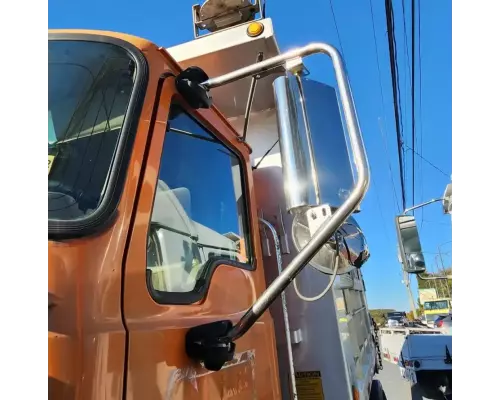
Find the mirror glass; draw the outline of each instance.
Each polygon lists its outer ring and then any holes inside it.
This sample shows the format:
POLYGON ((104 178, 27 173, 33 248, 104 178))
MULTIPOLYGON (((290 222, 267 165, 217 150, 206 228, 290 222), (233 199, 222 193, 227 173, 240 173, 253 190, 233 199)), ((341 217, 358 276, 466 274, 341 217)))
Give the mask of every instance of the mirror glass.
POLYGON ((414 274, 425 272, 426 268, 425 262, 419 237, 418 230, 414 216, 396 216, 396 226, 399 250, 400 259, 403 265, 403 268, 406 272, 414 274))
MULTIPOLYGON (((324 244, 309 263, 319 270, 326 269, 333 270, 337 251, 337 244, 340 258, 337 273, 340 275, 345 274, 356 268, 360 268, 368 259, 370 255, 364 235, 354 218, 350 217, 339 229, 338 232, 340 239, 338 244, 333 236, 325 245, 324 244)), ((292 224, 292 239, 295 247, 299 251, 303 249, 311 239, 311 234, 307 220, 302 213, 297 213, 294 217, 292 224)))
POLYGON ((354 186, 354 177, 336 91, 333 87, 291 73, 276 79, 273 84, 277 114, 279 139, 283 171, 287 210, 295 214, 309 207, 327 204, 334 209, 338 208, 345 200, 354 186))
POLYGON ((443 202, 442 200, 443 208, 443 212, 446 214, 452 214, 452 185, 451 183, 446 186, 445 192, 443 196, 443 202))

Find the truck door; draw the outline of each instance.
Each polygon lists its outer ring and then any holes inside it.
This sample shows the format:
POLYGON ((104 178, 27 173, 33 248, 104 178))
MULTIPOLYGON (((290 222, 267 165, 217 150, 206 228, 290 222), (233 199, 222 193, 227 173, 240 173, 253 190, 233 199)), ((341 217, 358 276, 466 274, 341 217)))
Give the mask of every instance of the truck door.
POLYGON ((264 288, 263 267, 256 262, 261 258, 256 225, 257 217, 250 207, 248 179, 249 155, 218 114, 210 109, 196 113, 179 100, 173 100, 176 96, 173 78, 168 78, 163 83, 142 169, 142 181, 135 207, 124 268, 123 312, 128 338, 125 388, 128 399, 263 399, 278 399, 279 395, 273 324, 268 313, 242 338, 237 341, 235 359, 217 372, 209 371, 186 357, 184 337, 189 328, 213 321, 228 319, 237 321, 264 288))

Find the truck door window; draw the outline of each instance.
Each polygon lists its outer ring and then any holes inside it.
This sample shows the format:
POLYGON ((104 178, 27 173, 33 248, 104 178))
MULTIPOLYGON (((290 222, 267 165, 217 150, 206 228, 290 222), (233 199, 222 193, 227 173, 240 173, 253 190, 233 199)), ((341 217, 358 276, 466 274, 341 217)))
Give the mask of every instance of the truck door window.
POLYGON ((200 276, 209 261, 217 257, 243 263, 249 262, 247 225, 242 184, 242 166, 238 156, 179 107, 174 105, 171 115, 164 142, 160 168, 150 225, 147 247, 147 267, 150 272, 150 285, 155 291, 184 293, 193 291, 200 276))

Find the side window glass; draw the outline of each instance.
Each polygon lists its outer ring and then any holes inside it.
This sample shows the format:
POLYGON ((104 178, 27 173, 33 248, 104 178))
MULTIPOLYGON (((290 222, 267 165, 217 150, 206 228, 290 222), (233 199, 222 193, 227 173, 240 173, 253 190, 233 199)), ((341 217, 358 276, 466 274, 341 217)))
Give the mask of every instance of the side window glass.
POLYGON ((185 112, 177 106, 173 106, 169 123, 165 138, 147 245, 147 267, 150 273, 152 287, 157 291, 184 293, 193 291, 209 262, 215 258, 223 258, 244 263, 250 262, 247 252, 249 245, 242 180, 242 167, 239 157, 185 112))

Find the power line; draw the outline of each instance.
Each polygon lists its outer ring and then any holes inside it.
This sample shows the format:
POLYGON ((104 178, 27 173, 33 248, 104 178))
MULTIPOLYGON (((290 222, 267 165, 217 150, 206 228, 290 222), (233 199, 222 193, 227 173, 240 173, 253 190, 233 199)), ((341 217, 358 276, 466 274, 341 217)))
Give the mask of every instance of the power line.
MULTIPOLYGON (((379 89, 381 98, 382 106, 382 110, 384 121, 386 121, 385 98, 383 92, 381 73, 380 65, 379 60, 378 45, 376 35, 374 17, 373 9, 372 0, 369 0, 372 24, 372 30, 375 47, 375 52, 378 75, 379 89)), ((388 164, 389 172, 394 195, 394 202, 395 208, 401 212, 401 208, 399 206, 399 201, 396 192, 393 172, 388 151, 387 141, 383 130, 380 118, 378 119, 379 125, 379 130, 383 140, 385 153, 388 164)))
MULTIPOLYGON (((418 54, 419 76, 419 122, 420 144, 420 154, 423 154, 423 127, 422 104, 422 74, 421 51, 421 4, 420 0, 418 0, 418 54)), ((421 191, 421 195, 422 201, 424 197, 423 193, 424 187, 424 181, 423 174, 424 176, 424 171, 421 158, 420 165, 420 175, 421 191)), ((421 212, 421 228, 422 228, 424 216, 424 210, 422 207, 421 212)))
POLYGON ((336 20, 335 12, 334 9, 332 1, 334 0, 329 0, 330 7, 331 13, 333 17, 333 20, 336 32, 338 37, 339 43, 341 50, 343 56, 346 64, 346 68, 347 68, 346 55, 343 48, 341 38, 336 20))
MULTIPOLYGON (((411 74, 410 65, 410 61, 408 47, 407 34, 406 19, 405 0, 401 0, 402 6, 403 21, 404 41, 404 47, 406 59, 406 64, 407 68, 404 69, 405 73, 404 88, 406 92, 407 86, 407 77, 411 74)), ((407 119, 407 112, 406 95, 405 91, 405 97, 404 118, 405 122, 407 119)), ((402 128, 403 136, 405 131, 403 123, 402 128)), ((410 89, 412 84, 410 80, 410 89)))
POLYGON ((387 34, 389 51, 389 55, 391 71, 391 78, 393 94, 393 103, 394 107, 395 123, 397 138, 398 158, 402 199, 403 209, 406 209, 406 198, 405 198, 403 157, 402 148, 403 141, 402 136, 402 124, 400 120, 401 110, 399 85, 399 81, 397 63, 397 49, 394 31, 394 17, 393 13, 392 0, 385 0, 385 7, 387 27, 387 34))
POLYGON ((433 252, 423 251, 421 253, 425 254, 440 255, 440 254, 443 255, 447 256, 451 254, 453 253, 451 251, 445 252, 440 252, 442 253, 437 252, 433 252))
MULTIPOLYGON (((396 35, 395 30, 396 32, 395 23, 394 10, 392 6, 392 0, 391 0, 390 5, 390 12, 392 24, 392 31, 391 29, 392 40, 394 44, 394 51, 395 73, 397 88, 398 98, 397 102, 399 110, 399 114, 401 117, 399 121, 401 133, 401 140, 404 141, 405 135, 405 127, 404 118, 402 118, 403 113, 402 110, 400 82, 399 59, 397 42, 396 35)), ((404 180, 406 180, 405 156, 403 152, 403 162, 404 180)), ((406 81, 405 83, 405 90, 406 88, 406 81)), ((406 72, 405 75, 406 78, 406 72)), ((405 109, 406 112, 406 106, 405 109)))
MULTIPOLYGON (((415 4, 415 0, 412 0, 412 57, 411 80, 411 96, 412 118, 412 148, 415 148, 415 84, 415 11, 416 9, 415 4)), ((412 153, 412 204, 415 204, 415 155, 416 154, 412 153)), ((414 211, 412 214, 414 215, 414 211)))
POLYGON ((389 244, 390 240, 387 228, 385 218, 382 209, 379 195, 376 184, 375 179, 373 179, 373 181, 376 197, 379 211, 382 221, 383 230, 385 235, 388 242, 389 244))
POLYGON ((411 151, 416 155, 435 169, 440 172, 445 176, 449 179, 451 174, 445 172, 440 168, 438 167, 433 163, 424 157, 419 153, 413 149, 408 146, 409 145, 404 144, 404 145, 407 149, 407 150, 411 151))
POLYGON ((396 186, 394 180, 394 176, 391 163, 390 160, 388 148, 387 139, 382 126, 380 118, 379 119, 379 129, 384 145, 384 150, 387 161, 392 185, 395 203, 396 209, 400 211, 401 213, 403 209, 399 207, 399 202, 396 191, 396 186))
POLYGON ((403 157, 403 153, 402 149, 403 141, 401 132, 400 117, 399 85, 397 70, 397 60, 394 30, 394 26, 392 2, 391 0, 385 0, 386 22, 387 22, 389 54, 391 71, 392 85, 394 101, 394 109, 397 140, 398 156, 402 197, 403 209, 406 209, 406 201, 404 180, 403 157))
POLYGON ((403 21, 404 35, 404 40, 405 52, 408 69, 408 73, 410 73, 410 62, 408 46, 407 39, 407 34, 406 19, 405 4, 405 0, 401 0, 402 6, 403 21))
POLYGON ((451 228, 451 223, 449 222, 433 221, 425 219, 423 220, 427 223, 440 224, 438 225, 450 226, 451 228))

